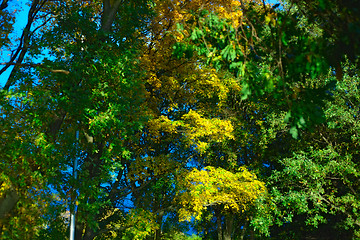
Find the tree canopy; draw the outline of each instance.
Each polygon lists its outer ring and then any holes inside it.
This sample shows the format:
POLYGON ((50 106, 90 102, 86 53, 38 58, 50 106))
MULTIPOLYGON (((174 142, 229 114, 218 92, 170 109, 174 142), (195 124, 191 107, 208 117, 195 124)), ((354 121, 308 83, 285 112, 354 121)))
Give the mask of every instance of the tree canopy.
POLYGON ((69 239, 70 214, 76 215, 75 240, 105 239, 140 240, 179 239, 183 240, 198 239, 236 240, 244 239, 358 239, 360 235, 359 132, 359 73, 360 5, 356 0, 340 1, 321 0, 317 1, 291 0, 271 3, 261 0, 75 0, 23 0, 19 2, 2 0, 0 4, 0 45, 2 60, 0 67, 1 84, 0 99, 0 239, 69 239), (26 14, 27 23, 21 31, 13 26, 26 14))

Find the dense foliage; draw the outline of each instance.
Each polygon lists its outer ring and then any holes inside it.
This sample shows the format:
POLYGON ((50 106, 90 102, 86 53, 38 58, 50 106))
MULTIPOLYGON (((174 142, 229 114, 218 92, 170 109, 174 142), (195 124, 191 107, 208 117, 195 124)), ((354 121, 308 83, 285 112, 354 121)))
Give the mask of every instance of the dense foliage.
POLYGON ((276 3, 257 0, 75 0, 24 0, 19 2, 2 0, 0 4, 0 44, 3 61, 1 65, 0 116, 0 239, 69 239, 70 214, 75 214, 75 240, 106 239, 175 239, 184 240, 215 239, 219 240, 260 239, 360 239, 359 114, 360 110, 359 71, 360 7, 356 0, 340 1, 321 0, 317 1, 292 0, 276 3), (23 14, 28 14, 26 26, 20 32, 13 26, 23 14))

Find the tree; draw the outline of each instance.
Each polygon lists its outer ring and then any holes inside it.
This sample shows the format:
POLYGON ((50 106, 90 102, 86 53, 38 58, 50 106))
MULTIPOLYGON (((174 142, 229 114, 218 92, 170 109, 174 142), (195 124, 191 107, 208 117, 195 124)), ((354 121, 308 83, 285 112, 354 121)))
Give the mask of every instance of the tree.
MULTIPOLYGON (((216 14, 200 11, 195 15, 197 20, 196 25, 188 35, 184 30, 184 37, 189 42, 176 45, 175 54, 180 54, 187 51, 193 51, 206 57, 207 63, 231 73, 240 78, 242 82, 242 99, 248 99, 261 104, 271 99, 270 111, 264 112, 265 124, 273 127, 269 129, 263 128, 267 136, 260 141, 256 153, 272 160, 262 160, 269 166, 264 168, 258 165, 263 174, 272 174, 268 180, 268 185, 281 189, 281 194, 274 190, 272 196, 278 196, 280 202, 264 204, 268 208, 260 207, 263 214, 275 206, 291 205, 286 211, 293 211, 300 215, 301 211, 311 217, 308 224, 317 226, 318 221, 335 221, 328 216, 320 215, 321 211, 342 216, 349 221, 353 232, 356 227, 357 216, 346 215, 348 207, 357 213, 357 202, 350 192, 357 192, 342 188, 338 201, 343 203, 343 212, 328 210, 334 207, 328 199, 321 210, 310 207, 318 205, 309 193, 322 195, 322 189, 329 189, 327 179, 341 179, 345 176, 332 176, 334 169, 324 166, 336 162, 337 166, 349 165, 347 180, 353 178, 348 183, 356 181, 357 171, 346 159, 354 159, 342 151, 335 150, 332 141, 324 135, 333 131, 319 124, 327 122, 331 126, 327 104, 335 106, 333 100, 339 102, 332 93, 337 88, 343 89, 343 68, 339 66, 348 52, 350 61, 357 65, 357 45, 352 42, 352 31, 342 32, 351 26, 352 30, 356 29, 357 5, 353 3, 328 3, 334 7, 325 11, 325 1, 316 2, 292 1, 292 4, 285 5, 283 9, 267 6, 261 3, 241 5, 244 25, 234 27, 232 23, 216 14), (311 169, 318 169, 323 175, 313 182, 317 186, 322 185, 321 189, 303 187, 293 181, 293 173, 301 183, 308 178, 303 174, 298 173, 299 169, 309 169, 311 178, 318 176, 311 169), (298 138, 300 133, 304 134, 302 143, 290 139, 283 131, 287 128, 278 121, 280 117, 290 124, 289 131, 294 138, 298 138), (327 148, 317 143, 324 141, 334 155, 323 163, 320 156, 325 153, 327 148), (339 14, 339 9, 349 9, 350 16, 339 14), (339 55, 334 58, 332 52, 340 47, 339 55), (280 173, 272 173, 265 168, 277 169, 280 173), (349 207, 342 198, 348 199, 353 205, 349 207), (300 129, 307 129, 317 132, 313 134, 300 129), (308 145, 320 146, 314 149, 308 145), (295 201, 294 205, 286 201, 295 201), (336 69, 329 74, 330 69, 336 69), (304 210, 304 205, 310 208, 304 210), (326 52, 331 44, 330 51, 326 52), (334 17, 330 22, 330 16, 334 17)), ((284 222, 291 222, 291 218, 286 217, 279 211, 282 220, 278 222, 281 230, 284 222)), ((260 228, 267 220, 263 219, 255 223, 260 228)), ((347 106, 342 113, 349 117, 345 122, 353 118, 347 114, 347 106)), ((356 236, 351 233, 344 233, 343 237, 356 236)), ((294 234, 301 234, 298 228, 294 228, 294 234)), ((349 141, 340 137, 336 142, 349 141)), ((303 217, 295 221, 302 224, 303 217)), ((352 105, 348 102, 344 105, 352 105)))
POLYGON ((202 237, 224 239, 284 238, 285 233, 294 238, 300 238, 307 231, 307 238, 321 238, 328 231, 338 238, 355 238, 358 234, 358 188, 357 147, 358 83, 356 31, 359 7, 338 1, 292 1, 283 5, 268 5, 264 1, 210 0, 179 1, 175 0, 135 1, 110 0, 82 1, 34 1, 28 1, 30 8, 28 23, 15 46, 8 37, 12 29, 13 14, 5 1, 0 4, 0 19, 2 31, 1 47, 14 50, 8 62, 4 63, 0 73, 14 66, 9 78, 0 94, 0 221, 1 237, 11 239, 64 239, 68 234, 67 224, 69 212, 77 212, 76 239, 137 239, 190 238, 183 234, 191 225, 202 237), (77 178, 74 177, 73 161, 78 159, 77 178), (178 221, 193 216, 195 221, 178 221), (342 65, 348 53, 348 63, 342 65))
MULTIPOLYGON (((291 143, 277 142, 277 144, 288 145, 288 155, 282 155, 277 152, 271 152, 274 162, 281 165, 274 165, 275 170, 267 180, 271 198, 270 202, 263 201, 264 206, 271 206, 271 208, 259 208, 259 214, 256 221, 257 228, 264 230, 264 226, 268 224, 273 225, 280 224, 271 228, 271 237, 284 238, 286 234, 290 238, 301 238, 306 236, 310 238, 351 239, 358 237, 359 226, 357 190, 358 186, 357 147, 357 120, 358 116, 357 97, 358 76, 354 75, 356 67, 348 63, 343 66, 344 76, 343 80, 334 91, 334 101, 327 101, 325 109, 326 123, 316 127, 313 132, 304 132, 302 140, 291 143)), ((327 81, 336 76, 329 76, 327 81)), ((324 81, 319 78, 319 82, 324 81)))
POLYGON ((322 37, 320 28, 317 24, 307 25, 307 18, 298 11, 291 5, 285 9, 276 11, 276 7, 272 7, 256 1, 246 4, 242 4, 239 11, 243 13, 241 23, 237 26, 223 17, 215 13, 200 11, 196 14, 197 20, 195 28, 189 33, 182 31, 187 42, 176 45, 175 54, 180 54, 185 51, 194 51, 207 58, 206 62, 214 66, 218 69, 225 69, 241 79, 242 87, 242 99, 250 98, 256 102, 258 98, 269 93, 271 98, 278 103, 280 109, 287 108, 288 114, 285 120, 290 123, 292 136, 296 138, 300 129, 310 127, 324 121, 322 108, 324 99, 328 97, 325 91, 331 87, 326 85, 323 89, 304 89, 305 79, 310 78, 314 79, 326 75, 330 66, 329 61, 323 54, 326 48, 327 40, 322 37), (297 97, 299 92, 311 93, 307 98, 300 99, 297 97))
MULTIPOLYGON (((111 2, 61 1, 43 2, 38 6, 35 0, 32 4, 45 20, 40 25, 41 32, 37 35, 32 34, 28 42, 27 53, 30 61, 38 56, 43 57, 41 49, 46 49, 48 57, 39 64, 21 61, 16 63, 21 69, 14 70, 14 75, 10 77, 4 88, 4 104, 1 109, 4 120, 5 143, 5 151, 9 156, 3 156, 4 162, 3 169, 12 168, 14 172, 4 171, 6 176, 13 176, 12 183, 20 195, 19 185, 32 189, 33 181, 43 181, 42 185, 34 183, 41 189, 46 189, 51 186, 52 191, 56 191, 64 205, 76 199, 79 203, 78 210, 77 238, 92 239, 97 235, 96 221, 104 212, 108 204, 106 198, 110 194, 101 186, 106 183, 114 186, 110 170, 120 174, 121 164, 113 164, 116 159, 126 158, 126 149, 123 145, 124 139, 140 127, 142 117, 141 114, 142 88, 139 82, 141 73, 129 69, 136 64, 136 49, 124 46, 135 45, 135 37, 126 39, 143 20, 131 15, 134 3, 123 4, 122 8, 127 9, 128 16, 135 17, 137 22, 123 14, 123 24, 132 21, 127 27, 126 36, 120 33, 112 34, 111 29, 117 25, 115 20, 121 1, 111 2), (70 171, 74 157, 79 158, 79 178, 75 180, 70 171), (18 144, 5 141, 11 136, 18 140, 18 144), (76 143, 75 132, 80 132, 80 142, 76 143), (22 172, 25 183, 15 177, 22 172), (13 160, 25 158, 22 162, 13 160), (20 170, 27 166, 26 172, 20 170), (114 55, 107 55, 110 50, 114 55), (102 7, 104 11, 100 16, 102 7), (42 44, 33 45, 37 42, 42 44)), ((138 6, 144 6, 144 12, 138 11, 139 15, 144 16, 146 6, 137 2, 138 6)), ((20 194, 25 199, 26 195, 20 194)))
POLYGON ((199 164, 206 164, 207 151, 211 145, 216 143, 220 145, 233 137, 233 129, 231 121, 223 117, 222 110, 230 90, 238 87, 237 82, 232 78, 228 78, 212 69, 198 66, 195 56, 184 59, 178 59, 172 55, 173 44, 181 40, 177 27, 179 23, 193 17, 189 12, 201 6, 214 10, 218 7, 222 10, 220 2, 211 1, 212 4, 206 5, 201 1, 194 1, 190 3, 185 3, 174 1, 162 1, 156 3, 155 9, 158 14, 149 28, 150 34, 146 36, 146 42, 141 59, 143 66, 147 71, 146 88, 148 92, 146 101, 151 118, 144 126, 143 131, 139 132, 140 144, 133 143, 135 161, 130 166, 130 174, 134 185, 144 185, 147 191, 136 192, 132 197, 138 207, 145 208, 158 215, 158 224, 163 227, 157 229, 155 234, 158 239, 167 224, 163 219, 167 219, 166 215, 173 215, 177 204, 172 204, 172 199, 177 190, 178 180, 191 162, 199 162, 199 164), (143 199, 149 199, 149 202, 143 199))
MULTIPOLYGON (((135 193, 149 183, 143 182, 127 174, 140 174, 131 168, 149 152, 134 144, 139 137, 144 138, 146 131, 139 131, 147 116, 154 118, 148 122, 151 139, 156 142, 156 122, 169 123, 162 114, 165 97, 155 94, 160 72, 172 70, 166 68, 166 62, 173 60, 171 53, 173 39, 169 34, 161 43, 169 42, 163 48, 158 42, 167 29, 176 32, 175 24, 159 26, 159 21, 154 20, 148 27, 148 5, 137 2, 136 12, 134 2, 110 1, 51 1, 31 1, 29 22, 24 31, 24 42, 20 42, 18 49, 3 70, 12 65, 16 66, 5 86, 2 110, 4 121, 4 149, 12 155, 4 160, 4 168, 17 166, 13 160, 18 156, 25 157, 31 166, 24 178, 27 182, 26 186, 32 186, 32 182, 27 181, 34 175, 43 181, 43 185, 38 185, 40 189, 46 189, 51 185, 51 191, 55 191, 59 203, 64 206, 71 204, 70 211, 74 211, 73 203, 78 202, 77 220, 77 238, 90 239, 110 231, 109 227, 113 218, 121 219, 121 213, 127 215, 124 211, 114 211, 128 194, 143 196, 135 193), (23 134, 27 138, 19 140, 22 151, 29 150, 30 145, 35 151, 15 153, 15 142, 6 142, 6 138, 23 134), (79 159, 78 179, 74 179, 71 173, 73 158, 79 159), (155 112, 145 112, 141 104, 146 97, 150 99, 148 108, 155 112), (134 69, 140 63, 147 71, 149 77, 134 69), (150 48, 150 53, 146 53, 140 58, 138 49, 150 48), (146 65, 156 51, 156 61, 146 65), (151 44, 147 41, 150 36, 155 36, 151 44), (77 131, 80 135, 79 141, 75 140, 77 131), (32 62, 36 58, 40 58, 40 63, 32 62), (27 112, 31 119, 23 117, 27 112), (40 175, 34 170, 41 168, 40 175), (157 48, 151 48, 155 43, 157 48), (44 48, 47 54, 44 58, 44 48), (142 82, 145 78, 147 83, 142 82)), ((216 135, 216 128, 220 128, 226 137, 231 136, 226 132, 231 128, 226 121, 215 118, 208 120, 193 112, 188 113, 187 107, 198 102, 192 95, 196 90, 199 96, 210 95, 199 88, 206 86, 222 86, 214 73, 194 68, 193 61, 179 61, 179 65, 186 64, 180 71, 174 71, 174 76, 179 73, 186 77, 187 70, 191 70, 190 80, 177 85, 173 78, 163 75, 161 85, 165 87, 164 94, 170 94, 175 86, 178 91, 177 101, 165 106, 169 109, 176 106, 183 113, 176 117, 175 125, 186 130, 178 135, 181 139, 180 148, 196 147, 191 140, 207 145, 205 141, 220 135, 216 135), (195 80, 201 77, 209 82, 200 84, 195 80), (203 127, 201 133, 195 131, 196 123, 203 127), (192 83, 191 90, 183 87, 188 83, 192 83), (213 128, 212 133, 204 133, 208 127, 213 128), (191 136, 188 140, 185 136, 185 132, 191 136), (182 103, 178 101, 186 95, 182 103), (181 124, 182 119, 189 123, 181 124)), ((172 173, 154 167, 147 175, 150 183, 161 177, 172 173)), ((159 17, 164 19, 168 5, 159 2, 154 5, 159 17)), ((152 155, 156 163, 169 157, 160 152, 152 155)), ((201 2, 194 2, 189 8, 196 8, 201 2)), ((59 217, 67 208, 60 208, 59 217)), ((17 176, 18 172, 16 167, 12 175, 17 176)), ((180 15, 175 10, 171 14, 180 15)), ((14 179, 14 185, 19 181, 14 179)), ((158 212, 160 208, 152 210, 158 212)))
POLYGON ((210 210, 216 219, 218 236, 219 240, 227 240, 232 239, 234 228, 234 219, 236 214, 240 214, 250 209, 255 200, 266 191, 264 183, 258 180, 255 175, 251 173, 245 168, 240 168, 237 173, 232 173, 223 169, 209 166, 200 171, 195 169, 188 173, 184 180, 183 189, 180 193, 179 198, 182 207, 180 210, 180 220, 185 220, 190 221, 193 216, 197 220, 201 220, 205 211, 210 210), (222 223, 222 217, 224 217, 224 223, 222 223))

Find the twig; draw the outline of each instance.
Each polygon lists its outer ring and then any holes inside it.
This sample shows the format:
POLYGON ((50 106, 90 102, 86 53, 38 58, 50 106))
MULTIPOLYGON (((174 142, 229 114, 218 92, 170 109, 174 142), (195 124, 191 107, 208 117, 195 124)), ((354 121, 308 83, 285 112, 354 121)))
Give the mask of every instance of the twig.
POLYGON ((8 62, 6 63, 0 63, 0 65, 11 65, 23 67, 32 67, 34 68, 39 67, 47 70, 54 73, 63 73, 67 75, 71 73, 67 70, 59 69, 52 69, 41 64, 25 63, 8 62))

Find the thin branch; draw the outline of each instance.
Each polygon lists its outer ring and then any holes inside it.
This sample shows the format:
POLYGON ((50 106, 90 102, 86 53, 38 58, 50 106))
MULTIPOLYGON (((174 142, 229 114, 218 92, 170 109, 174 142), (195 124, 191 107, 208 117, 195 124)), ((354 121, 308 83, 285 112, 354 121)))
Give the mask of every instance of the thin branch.
MULTIPOLYGON (((4 72, 12 65, 14 65, 10 63, 13 63, 16 59, 16 63, 21 64, 26 54, 28 49, 31 36, 31 32, 30 30, 33 23, 37 14, 46 2, 48 0, 44 0, 40 2, 40 0, 34 0, 31 5, 28 16, 28 20, 20 38, 20 41, 16 51, 15 52, 11 57, 10 61, 0 70, 0 75, 4 72)), ((11 72, 9 77, 4 87, 3 88, 4 90, 8 90, 14 82, 13 77, 18 68, 16 66, 11 72)))
POLYGON ((333 144, 326 138, 325 137, 320 131, 320 135, 327 144, 330 145, 331 148, 333 148, 333 144))
POLYGON ((59 69, 52 69, 41 64, 26 63, 8 62, 6 63, 0 63, 0 65, 10 65, 22 67, 32 67, 34 68, 39 67, 47 70, 53 73, 62 73, 67 75, 71 73, 67 70, 59 69))
MULTIPOLYGON (((329 206, 334 208, 339 211, 347 215, 347 217, 350 217, 351 219, 352 216, 349 212, 344 209, 341 208, 337 206, 333 203, 327 199, 320 195, 319 194, 319 198, 329 205, 329 206)), ((360 226, 360 221, 356 219, 354 222, 357 226, 360 226)))

